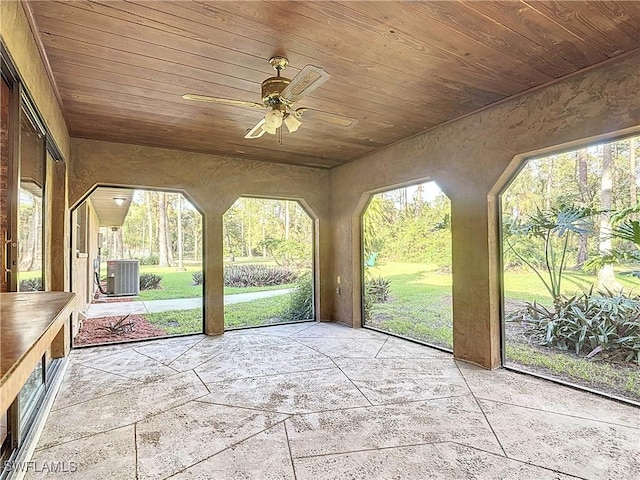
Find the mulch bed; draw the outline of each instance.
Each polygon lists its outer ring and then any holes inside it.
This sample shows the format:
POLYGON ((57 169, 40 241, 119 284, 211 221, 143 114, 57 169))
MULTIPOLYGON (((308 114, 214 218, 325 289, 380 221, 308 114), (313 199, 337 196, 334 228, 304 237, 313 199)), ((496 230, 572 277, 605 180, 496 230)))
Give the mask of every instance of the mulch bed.
POLYGON ((128 340, 143 339, 155 337, 162 337, 167 335, 165 331, 150 323, 143 315, 131 314, 121 323, 125 324, 132 323, 126 328, 126 332, 119 334, 110 332, 102 327, 114 326, 123 316, 111 316, 87 319, 84 320, 78 334, 74 340, 74 345, 88 345, 104 343, 118 342, 128 340))

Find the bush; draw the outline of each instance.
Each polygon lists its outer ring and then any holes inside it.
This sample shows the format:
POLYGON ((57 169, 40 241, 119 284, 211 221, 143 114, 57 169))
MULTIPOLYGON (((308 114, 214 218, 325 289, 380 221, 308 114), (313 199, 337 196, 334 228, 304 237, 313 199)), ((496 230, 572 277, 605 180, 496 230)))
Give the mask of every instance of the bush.
POLYGON ((43 291, 42 278, 40 277, 33 277, 35 278, 21 280, 20 285, 19 291, 21 292, 38 291, 43 291))
POLYGON ((370 320, 371 318, 371 313, 374 303, 384 303, 390 301, 390 281, 382 277, 370 277, 365 280, 363 304, 363 313, 365 321, 370 320))
POLYGON ((159 275, 151 273, 141 273, 139 280, 140 291, 144 290, 159 289, 160 287, 160 283, 163 277, 159 275))
POLYGON ((138 259, 140 265, 159 265, 159 259, 158 255, 149 255, 151 256, 142 257, 138 259))
POLYGON ((296 281, 297 275, 295 271, 286 267, 260 265, 258 264, 248 264, 246 265, 231 265, 226 267, 224 271, 224 286, 231 287, 254 287, 273 286, 292 283, 296 281))
POLYGON ((390 300, 390 281, 382 277, 373 277, 366 280, 365 285, 365 294, 370 296, 374 303, 384 303, 390 300))
POLYGON ((554 307, 549 309, 536 303, 527 303, 526 307, 510 317, 510 321, 519 320, 531 325, 531 336, 542 345, 553 346, 562 350, 574 350, 576 354, 581 354, 592 357, 602 352, 607 352, 611 355, 622 355, 627 362, 634 361, 640 364, 640 296, 628 296, 606 292, 595 295, 591 292, 571 297, 562 296, 556 300, 554 307))
POLYGON ((204 280, 203 272, 195 272, 192 274, 193 284, 191 284, 195 286, 199 285, 202 285, 204 280))
POLYGON ((290 306, 288 311, 285 316, 287 321, 296 321, 312 319, 314 315, 313 310, 313 277, 311 272, 306 272, 299 277, 294 292, 292 293, 290 306))

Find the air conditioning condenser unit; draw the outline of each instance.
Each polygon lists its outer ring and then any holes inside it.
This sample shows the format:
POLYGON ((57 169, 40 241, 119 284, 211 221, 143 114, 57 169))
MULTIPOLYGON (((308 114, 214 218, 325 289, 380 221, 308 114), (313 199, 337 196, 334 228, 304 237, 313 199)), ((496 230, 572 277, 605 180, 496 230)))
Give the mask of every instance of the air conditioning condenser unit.
POLYGON ((107 295, 116 296, 131 296, 139 294, 139 260, 109 260, 107 263, 107 295))

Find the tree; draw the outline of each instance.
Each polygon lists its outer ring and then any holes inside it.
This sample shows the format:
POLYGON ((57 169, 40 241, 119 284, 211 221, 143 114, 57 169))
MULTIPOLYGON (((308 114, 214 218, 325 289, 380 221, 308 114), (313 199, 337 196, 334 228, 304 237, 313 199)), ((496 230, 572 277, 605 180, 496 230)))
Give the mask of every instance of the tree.
MULTIPOLYGON (((612 249, 611 224, 612 192, 612 144, 608 143, 603 145, 602 163, 601 184, 600 196, 601 202, 600 227, 599 238, 599 248, 600 254, 604 256, 609 255, 612 249)), ((609 263, 602 266, 598 272, 598 285, 609 290, 618 290, 622 287, 615 279, 613 268, 613 264, 609 263)))
POLYGON ((152 203, 152 192, 147 191, 145 196, 146 198, 146 205, 148 228, 148 246, 147 255, 152 257, 154 250, 154 228, 153 230, 154 223, 153 221, 154 219, 152 203))
POLYGON ((18 267, 19 271, 31 271, 39 269, 42 256, 42 201, 27 191, 21 189, 20 194, 22 198, 28 198, 28 201, 21 200, 20 206, 19 247, 18 267))
POLYGON ((174 265, 172 249, 171 249, 169 237, 167 211, 167 200, 165 192, 157 192, 158 200, 158 233, 159 255, 159 264, 161 267, 172 266, 174 265))
POLYGON ((177 234, 178 266, 178 270, 184 270, 183 257, 183 242, 182 219, 182 195, 177 193, 177 234))
POLYGON ((112 229, 113 233, 113 246, 112 255, 114 255, 116 259, 124 259, 124 250, 123 231, 123 227, 115 227, 112 229))
MULTIPOLYGON (((577 176, 580 199, 584 207, 588 204, 587 163, 587 149, 582 149, 578 151, 577 158, 577 176)), ((588 234, 584 232, 579 235, 578 242, 578 249, 576 261, 576 268, 581 268, 587 260, 588 254, 588 234)))

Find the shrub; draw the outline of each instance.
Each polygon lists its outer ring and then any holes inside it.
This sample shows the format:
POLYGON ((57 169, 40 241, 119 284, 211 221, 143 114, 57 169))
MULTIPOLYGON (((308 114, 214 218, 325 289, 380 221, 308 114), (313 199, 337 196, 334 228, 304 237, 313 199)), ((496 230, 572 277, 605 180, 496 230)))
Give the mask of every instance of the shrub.
POLYGON ((202 285, 204 280, 203 272, 195 272, 192 274, 193 284, 194 285, 202 285))
POLYGON ((248 264, 246 265, 231 265, 226 267, 224 271, 224 285, 228 287, 254 287, 273 286, 292 283, 296 281, 297 275, 295 271, 286 267, 260 265, 258 264, 248 264))
POLYGON ((313 319, 313 278, 311 272, 306 272, 299 277, 294 291, 291 297, 291 301, 289 309, 285 316, 287 321, 295 321, 313 319))
POLYGON ((512 321, 516 320, 523 321, 531 326, 531 337, 543 345, 556 347, 563 350, 573 349, 576 353, 592 357, 601 352, 607 352, 613 355, 621 354, 625 361, 635 361, 640 364, 640 296, 629 296, 607 292, 594 295, 590 292, 571 297, 562 296, 556 300, 553 308, 549 309, 536 303, 527 303, 526 307, 508 319, 512 321))
POLYGON ((363 303, 363 313, 365 321, 371 320, 371 313, 374 303, 384 303, 390 301, 390 281, 382 277, 370 277, 365 280, 363 303))
POLYGON ((140 290, 144 290, 159 289, 160 287, 160 283, 163 277, 159 275, 152 273, 142 273, 139 278, 140 290))
POLYGON ((20 285, 19 291, 21 292, 38 291, 43 291, 42 278, 40 277, 33 277, 35 278, 25 279, 21 280, 20 285))
POLYGON ((384 303, 390 300, 390 281, 380 276, 381 277, 373 277, 368 279, 365 283, 365 295, 369 295, 374 303, 384 303))
POLYGON ((158 265, 159 263, 159 259, 158 255, 150 255, 148 256, 139 258, 139 261, 140 265, 158 265))

